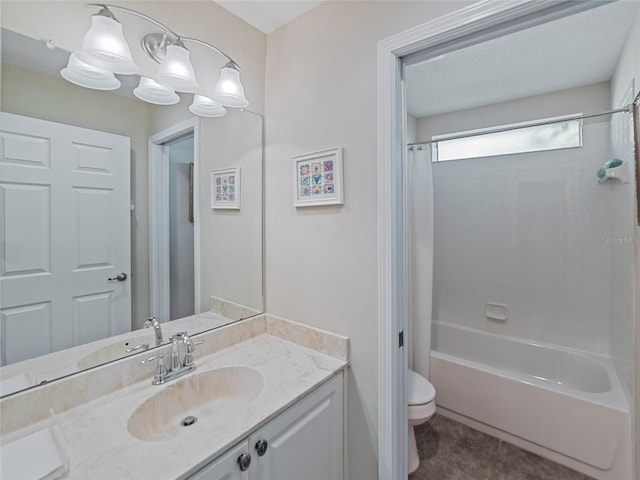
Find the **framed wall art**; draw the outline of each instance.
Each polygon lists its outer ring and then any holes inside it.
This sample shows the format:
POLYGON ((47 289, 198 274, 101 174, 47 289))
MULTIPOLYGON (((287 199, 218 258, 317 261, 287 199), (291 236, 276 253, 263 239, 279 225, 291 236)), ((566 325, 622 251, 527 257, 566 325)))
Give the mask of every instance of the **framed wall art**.
POLYGON ((342 147, 336 147, 292 157, 292 199, 294 207, 300 207, 326 205, 343 205, 343 180, 342 147))
POLYGON ((240 209, 241 187, 240 167, 231 167, 231 168, 211 170, 211 208, 216 209, 240 209))

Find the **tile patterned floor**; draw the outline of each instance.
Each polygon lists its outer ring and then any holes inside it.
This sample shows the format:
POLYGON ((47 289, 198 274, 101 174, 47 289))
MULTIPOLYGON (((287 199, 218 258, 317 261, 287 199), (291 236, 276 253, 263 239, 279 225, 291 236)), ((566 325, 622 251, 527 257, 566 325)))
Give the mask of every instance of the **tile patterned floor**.
POLYGON ((416 428, 416 438, 421 460, 419 469, 409 476, 409 480, 594 480, 589 477, 548 460, 440 415, 435 415, 430 421, 416 428))

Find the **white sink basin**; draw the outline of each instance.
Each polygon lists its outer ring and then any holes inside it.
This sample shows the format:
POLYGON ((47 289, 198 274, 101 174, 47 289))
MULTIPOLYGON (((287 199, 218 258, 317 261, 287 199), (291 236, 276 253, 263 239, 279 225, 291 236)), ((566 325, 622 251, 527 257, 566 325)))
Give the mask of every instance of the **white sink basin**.
POLYGON ((105 346, 96 350, 80 359, 78 363, 78 368, 83 369, 90 368, 108 362, 129 356, 144 351, 144 349, 139 349, 132 352, 127 352, 127 350, 140 345, 146 344, 151 348, 156 346, 155 334, 151 331, 148 333, 128 338, 122 340, 105 346))
POLYGON ((128 429, 131 435, 141 440, 150 441, 160 441, 170 439, 183 432, 200 428, 211 428, 221 419, 228 419, 235 412, 246 407, 262 391, 264 384, 263 376, 255 368, 235 366, 206 371, 162 386, 149 386, 149 388, 160 388, 160 391, 144 402, 134 411, 128 421, 128 429), (191 416, 187 424, 195 418, 195 423, 189 426, 184 426, 182 421, 191 416))

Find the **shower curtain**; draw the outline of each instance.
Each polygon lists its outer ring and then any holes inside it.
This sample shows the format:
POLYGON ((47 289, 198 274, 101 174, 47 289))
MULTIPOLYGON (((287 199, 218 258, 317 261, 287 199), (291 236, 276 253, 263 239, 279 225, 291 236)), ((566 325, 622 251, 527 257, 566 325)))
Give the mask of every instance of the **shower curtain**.
POLYGON ((408 364, 410 369, 429 379, 429 365, 431 346, 431 327, 432 313, 434 222, 433 193, 433 179, 430 146, 410 146, 407 152, 406 184, 407 226, 407 235, 409 291, 409 321, 408 364))

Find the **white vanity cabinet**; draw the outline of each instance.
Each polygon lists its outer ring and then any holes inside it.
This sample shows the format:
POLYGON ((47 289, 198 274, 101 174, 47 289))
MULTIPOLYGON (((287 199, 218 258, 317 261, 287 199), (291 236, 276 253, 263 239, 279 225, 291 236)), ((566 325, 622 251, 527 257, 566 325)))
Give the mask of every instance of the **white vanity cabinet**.
POLYGON ((189 478, 192 480, 343 480, 344 473, 343 404, 343 374, 340 373, 283 412, 224 455, 220 457, 189 478), (240 465, 243 461, 248 468, 242 472, 240 465), (248 453, 251 461, 246 461, 248 453))
POLYGON ((244 441, 233 448, 222 456, 218 458, 196 473, 188 478, 188 480, 249 480, 249 470, 240 470, 239 461, 242 455, 247 455, 249 451, 247 442, 244 441))

